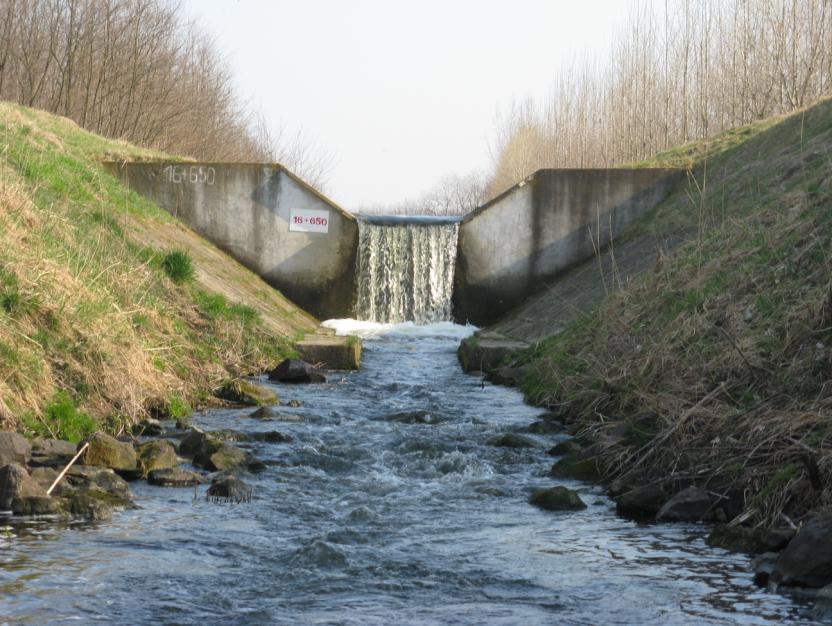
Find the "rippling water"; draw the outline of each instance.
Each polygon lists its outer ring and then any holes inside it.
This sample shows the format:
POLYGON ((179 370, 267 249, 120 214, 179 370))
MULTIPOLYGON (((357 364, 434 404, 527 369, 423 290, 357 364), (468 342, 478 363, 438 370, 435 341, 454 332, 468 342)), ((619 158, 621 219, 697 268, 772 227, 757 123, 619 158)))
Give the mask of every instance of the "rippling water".
POLYGON ((141 509, 116 514, 111 523, 60 527, 32 524, 0 530, 0 620, 18 623, 327 624, 451 623, 456 624, 760 624, 808 622, 807 608, 753 586, 747 559, 705 546, 705 528, 694 525, 639 526, 615 517, 612 502, 597 488, 567 481, 590 506, 583 512, 556 513, 539 511, 525 502, 533 489, 553 484, 546 475, 553 459, 544 453, 554 439, 539 437, 540 449, 512 450, 487 446, 489 437, 530 423, 541 411, 523 404, 520 394, 460 373, 454 353, 463 328, 442 324, 426 327, 376 325, 366 328, 365 369, 351 374, 333 373, 325 386, 274 386, 284 400, 300 399, 303 407, 279 409, 301 421, 263 422, 248 417, 251 409, 215 411, 195 417, 205 429, 231 428, 248 432, 278 430, 294 437, 291 444, 252 443, 251 451, 269 464, 265 472, 243 476, 254 488, 254 502, 242 505, 211 504, 188 489, 168 489, 132 484, 141 509), (438 424, 400 424, 376 418, 408 409, 425 409, 449 418, 438 424))

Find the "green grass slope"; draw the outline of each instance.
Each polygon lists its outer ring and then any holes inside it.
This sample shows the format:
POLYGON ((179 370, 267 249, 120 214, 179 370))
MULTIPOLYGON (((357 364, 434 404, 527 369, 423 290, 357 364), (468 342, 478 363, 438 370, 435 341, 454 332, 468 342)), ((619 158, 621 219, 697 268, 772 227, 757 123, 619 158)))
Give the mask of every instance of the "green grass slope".
POLYGON ((228 378, 262 370, 292 352, 291 342, 317 326, 317 321, 301 311, 257 277, 151 203, 124 188, 98 164, 103 159, 170 158, 90 134, 69 120, 7 103, 0 103, 0 428, 15 428, 59 436, 94 427, 96 420, 114 430, 146 414, 150 404, 173 406, 174 414, 210 401, 212 389, 228 378), (192 271, 180 271, 190 261, 192 271))
POLYGON ((761 524, 783 523, 785 515, 796 522, 812 510, 832 503, 832 298, 832 101, 827 100, 796 114, 731 131, 713 141, 685 146, 642 164, 653 166, 683 166, 689 169, 689 181, 661 205, 628 236, 694 229, 692 239, 628 286, 607 298, 597 309, 578 318, 560 334, 543 341, 522 357, 528 365, 524 389, 531 400, 559 411, 585 439, 593 442, 607 478, 619 477, 630 484, 661 483, 672 489, 695 483, 727 497, 740 498, 750 521, 761 524))

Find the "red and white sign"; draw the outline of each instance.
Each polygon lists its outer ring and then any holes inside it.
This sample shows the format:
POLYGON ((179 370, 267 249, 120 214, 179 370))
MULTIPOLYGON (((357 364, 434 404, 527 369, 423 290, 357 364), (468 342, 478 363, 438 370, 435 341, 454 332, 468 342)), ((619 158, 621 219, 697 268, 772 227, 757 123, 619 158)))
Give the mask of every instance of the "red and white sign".
POLYGON ((327 233, 329 224, 330 214, 330 210, 298 209, 292 208, 290 212, 289 231, 306 232, 327 233))

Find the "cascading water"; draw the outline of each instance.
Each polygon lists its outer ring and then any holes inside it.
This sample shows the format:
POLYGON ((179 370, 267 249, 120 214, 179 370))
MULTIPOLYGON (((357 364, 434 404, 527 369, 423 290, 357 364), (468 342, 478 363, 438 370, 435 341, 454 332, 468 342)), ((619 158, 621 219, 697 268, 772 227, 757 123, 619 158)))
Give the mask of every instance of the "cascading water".
POLYGON ((408 321, 423 324, 451 320, 451 302, 458 231, 458 223, 451 221, 387 219, 383 221, 359 220, 359 240, 357 266, 357 312, 359 319, 376 322, 393 323, 408 321))

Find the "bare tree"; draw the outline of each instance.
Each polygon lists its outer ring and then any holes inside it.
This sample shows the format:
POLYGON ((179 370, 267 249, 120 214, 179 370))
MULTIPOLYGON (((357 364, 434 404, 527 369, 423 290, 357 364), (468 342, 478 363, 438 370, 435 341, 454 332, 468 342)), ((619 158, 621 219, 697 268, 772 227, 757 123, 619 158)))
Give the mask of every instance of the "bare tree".
POLYGON ((728 128, 802 107, 831 92, 832 75, 832 0, 668 0, 636 4, 625 26, 614 39, 607 62, 585 58, 559 71, 552 96, 539 105, 525 101, 497 119, 488 192, 494 195, 535 170, 546 167, 607 167, 641 160, 664 149, 696 139, 708 138, 728 128))
POLYGON ((217 44, 195 24, 184 21, 178 2, 171 0, 0 0, 0 97, 67 116, 93 132, 173 153, 208 160, 279 160, 320 186, 328 173, 331 157, 300 134, 270 133, 262 118, 236 96, 229 69, 219 52, 217 44))

